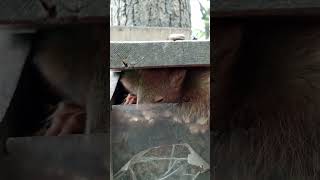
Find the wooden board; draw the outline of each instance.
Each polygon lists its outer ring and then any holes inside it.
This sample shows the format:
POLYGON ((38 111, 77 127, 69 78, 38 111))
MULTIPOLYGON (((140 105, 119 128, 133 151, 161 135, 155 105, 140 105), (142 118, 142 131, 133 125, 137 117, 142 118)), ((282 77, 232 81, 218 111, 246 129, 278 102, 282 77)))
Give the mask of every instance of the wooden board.
POLYGON ((268 1, 246 0, 237 1, 231 0, 216 0, 213 2, 211 2, 211 9, 213 17, 231 17, 254 16, 266 16, 281 15, 300 16, 304 16, 308 15, 313 16, 320 16, 320 1, 316 0, 272 0, 268 1))
POLYGON ((35 24, 54 24, 75 23, 93 21, 102 21, 106 23, 109 12, 109 2, 106 0, 67 0, 69 1, 61 0, 0 0, 0 24, 16 24, 20 25, 35 24))
POLYGON ((110 40, 113 41, 142 41, 163 40, 167 40, 170 34, 184 34, 185 36, 185 40, 191 40, 191 36, 192 32, 191 33, 191 28, 185 28, 165 27, 141 27, 133 26, 135 27, 119 26, 114 26, 110 27, 110 40))
POLYGON ((89 136, 77 135, 58 137, 34 137, 10 138, 7 143, 9 155, 5 161, 2 162, 6 164, 6 169, 8 179, 22 180, 32 180, 39 179, 54 180, 59 179, 63 180, 78 179, 107 180, 109 176, 107 169, 107 161, 109 154, 107 139, 110 136, 106 134, 98 134, 89 136))
POLYGON ((115 92, 118 82, 120 78, 120 76, 119 72, 110 71, 110 100, 113 99, 113 96, 115 92))
POLYGON ((190 41, 184 40, 186 41, 137 41, 115 42, 111 42, 110 53, 110 68, 117 69, 142 68, 163 67, 191 66, 210 66, 210 41, 190 41))
POLYGON ((28 55, 31 47, 31 36, 33 35, 26 33, 25 35, 20 29, 17 34, 15 31, 5 31, 0 29, 0 123, 3 118, 10 103, 12 97, 15 91, 23 66, 28 55))

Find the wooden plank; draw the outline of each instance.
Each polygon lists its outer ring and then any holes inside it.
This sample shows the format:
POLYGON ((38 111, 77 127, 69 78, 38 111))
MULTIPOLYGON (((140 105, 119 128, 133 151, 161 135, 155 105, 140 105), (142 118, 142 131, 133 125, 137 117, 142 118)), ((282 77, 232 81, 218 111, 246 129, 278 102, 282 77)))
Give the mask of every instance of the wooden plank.
POLYGON ((276 16, 280 15, 291 16, 316 16, 320 15, 320 1, 314 0, 272 0, 268 1, 246 0, 237 1, 233 0, 217 0, 211 3, 212 8, 211 9, 214 18, 217 17, 231 17, 254 16, 276 16))
POLYGON ((110 100, 113 99, 113 96, 117 86, 118 82, 120 78, 120 74, 118 72, 110 71, 110 100))
POLYGON ((164 27, 135 27, 117 26, 114 26, 110 27, 110 40, 113 41, 152 41, 156 40, 160 41, 163 40, 167 40, 170 34, 184 34, 186 40, 191 40, 191 28, 184 28, 164 27))
POLYGON ((24 64, 26 60, 30 50, 31 46, 32 35, 28 33, 24 34, 20 29, 17 33, 13 31, 0 30, 0 122, 1 122, 5 114, 15 90, 24 64))
POLYGON ((0 24, 18 24, 22 25, 31 24, 56 24, 75 23, 93 21, 101 21, 106 22, 108 17, 109 9, 109 4, 107 0, 67 0, 69 1, 61 0, 0 0, 0 24))
MULTIPOLYGON (((9 128, 9 121, 6 117, 6 114, 11 102, 19 80, 22 72, 22 70, 28 55, 31 47, 31 36, 32 30, 21 29, 17 30, 11 29, 0 29, 0 162, 1 162, 5 155, 5 143, 8 136, 11 130, 9 128)), ((1 170, 0 175, 2 175, 1 170)), ((5 177, 4 175, 0 177, 5 177)), ((2 167, 0 163, 0 167, 2 167)))
MULTIPOLYGON (((91 89, 91 90, 95 92, 89 93, 89 99, 93 99, 93 101, 88 101, 86 106, 87 110, 87 115, 86 132, 87 134, 92 133, 109 133, 110 111, 110 100, 107 93, 108 88, 110 79, 110 76, 108 66, 108 62, 103 60, 104 58, 109 57, 108 50, 105 46, 109 41, 107 33, 105 32, 106 24, 99 24, 99 28, 95 37, 101 38, 102 42, 99 47, 100 50, 97 55, 99 60, 95 64, 96 73, 94 73, 91 89)), ((108 145, 110 141, 108 138, 108 144, 108 145)))
POLYGON ((190 66, 210 66, 210 41, 127 41, 125 42, 111 42, 110 53, 110 68, 115 69, 145 68, 160 67, 190 66))
POLYGON ((118 105, 112 106, 111 117, 112 141, 112 153, 114 172, 116 172, 134 155, 142 151, 152 147, 156 147, 160 145, 165 145, 187 143, 208 163, 210 162, 210 133, 208 130, 203 133, 192 133, 190 130, 192 123, 189 124, 179 121, 178 112, 179 108, 177 104, 151 104, 145 105, 142 104, 138 105, 118 105))
POLYGON ((109 175, 107 173, 107 161, 109 154, 107 141, 108 135, 106 134, 96 134, 88 136, 82 135, 77 135, 58 137, 33 137, 11 138, 8 140, 7 144, 9 155, 3 163, 5 162, 8 179, 22 180, 28 180, 43 179, 52 180, 59 179, 63 180, 78 179, 83 179, 102 180, 109 179, 109 175))

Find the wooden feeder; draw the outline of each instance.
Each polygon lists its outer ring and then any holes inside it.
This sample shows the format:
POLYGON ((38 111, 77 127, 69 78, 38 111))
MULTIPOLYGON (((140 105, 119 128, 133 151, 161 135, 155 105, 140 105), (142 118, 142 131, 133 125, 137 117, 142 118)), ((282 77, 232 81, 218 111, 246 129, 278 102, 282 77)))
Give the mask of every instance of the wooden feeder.
MULTIPOLYGON (((176 121, 177 104, 170 104, 162 103, 158 104, 122 105, 114 105, 119 84, 120 72, 132 69, 159 68, 178 67, 210 67, 210 41, 196 41, 188 40, 176 41, 164 40, 160 41, 157 37, 142 41, 111 41, 110 54, 110 68, 113 72, 110 79, 110 97, 112 105, 111 116, 111 123, 112 155, 113 169, 115 173, 136 154, 146 149, 163 145, 182 143, 188 143, 209 163, 210 145, 210 136, 208 131, 204 133, 193 134, 189 131, 189 127, 181 122, 176 121)), ((160 28, 154 29, 140 27, 135 29, 135 33, 139 34, 139 30, 143 32, 150 31, 165 31, 160 28)), ((164 36, 168 37, 169 33, 166 35, 159 33, 159 36, 164 36)))

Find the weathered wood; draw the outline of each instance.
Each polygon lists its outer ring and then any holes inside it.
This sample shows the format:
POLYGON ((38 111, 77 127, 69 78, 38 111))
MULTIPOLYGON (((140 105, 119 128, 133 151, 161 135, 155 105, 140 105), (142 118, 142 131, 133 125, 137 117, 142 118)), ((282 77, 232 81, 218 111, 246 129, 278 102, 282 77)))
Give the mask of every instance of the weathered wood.
POLYGON ((93 21, 101 21, 105 22, 108 16, 109 10, 109 4, 107 0, 67 0, 69 1, 61 0, 0 0, 0 24, 17 24, 21 25, 36 24, 54 24, 75 23, 93 21))
POLYGON ((187 143, 208 163, 210 162, 210 132, 206 131, 203 133, 192 134, 190 130, 194 124, 190 123, 186 123, 179 121, 178 109, 177 104, 151 104, 145 105, 139 104, 141 105, 128 105, 112 106, 111 117, 112 141, 112 152, 114 171, 118 171, 132 156, 144 150, 161 145, 165 145, 187 143))
POLYGON ((10 103, 12 97, 16 88, 22 69, 31 47, 31 34, 25 34, 20 29, 18 32, 12 31, 0 30, 0 123, 3 118, 10 103))
POLYGON ((107 164, 109 163, 107 160, 109 155, 106 149, 109 145, 107 143, 108 134, 96 134, 88 136, 81 135, 77 135, 58 137, 36 137, 14 138, 10 138, 7 143, 9 154, 7 158, 3 163, 7 165, 5 170, 10 179, 20 180, 21 179, 27 180, 44 179, 52 180, 57 179, 65 180, 76 179, 85 179, 104 180, 109 178, 107 171, 107 164))
POLYGON ((120 74, 116 72, 112 71, 110 71, 110 100, 113 99, 113 96, 117 86, 120 76, 120 74))
POLYGON ((150 27, 154 26, 161 27, 191 27, 191 13, 190 0, 159 0, 155 1, 145 0, 137 0, 133 1, 129 0, 111 0, 111 6, 110 11, 111 19, 111 26, 145 26, 150 27))
MULTIPOLYGON (((5 156, 5 143, 7 138, 11 132, 9 125, 9 119, 5 118, 16 89, 19 80, 22 72, 23 66, 24 65, 30 50, 31 46, 31 41, 32 39, 29 33, 33 30, 21 30, 16 31, 12 29, 8 30, 0 29, 0 161, 2 161, 5 156)), ((2 172, 0 170, 0 177, 6 177, 2 176, 2 172)), ((0 164, 0 169, 2 168, 2 164, 0 164)))
POLYGON ((210 66, 210 41, 164 41, 142 42, 137 42, 131 41, 129 42, 111 42, 110 53, 110 68, 118 69, 137 68, 167 67, 182 66, 210 66))
POLYGON ((283 15, 304 16, 309 15, 313 16, 320 15, 320 1, 314 0, 305 0, 303 1, 299 0, 295 0, 287 1, 289 0, 269 1, 246 0, 236 1, 216 0, 211 3, 212 8, 211 9, 213 17, 230 17, 234 16, 238 17, 245 16, 264 16, 283 15))
POLYGON ((167 40, 170 34, 184 34, 186 38, 184 39, 189 40, 191 39, 191 28, 183 28, 163 27, 134 27, 112 26, 114 27, 110 27, 110 40, 113 41, 152 41, 156 40, 160 41, 163 40, 167 40))
MULTIPOLYGON (((94 37, 100 40, 92 43, 99 43, 97 47, 96 56, 92 57, 94 64, 94 70, 92 79, 90 83, 90 87, 88 96, 88 100, 86 104, 87 118, 85 134, 96 133, 109 133, 109 123, 110 113, 109 115, 110 110, 109 101, 110 99, 107 92, 109 85, 110 76, 108 68, 108 62, 102 59, 109 56, 108 51, 106 45, 109 41, 108 36, 105 31, 106 24, 97 25, 95 32, 95 36, 94 37)), ((110 141, 108 141, 108 148, 110 141)))

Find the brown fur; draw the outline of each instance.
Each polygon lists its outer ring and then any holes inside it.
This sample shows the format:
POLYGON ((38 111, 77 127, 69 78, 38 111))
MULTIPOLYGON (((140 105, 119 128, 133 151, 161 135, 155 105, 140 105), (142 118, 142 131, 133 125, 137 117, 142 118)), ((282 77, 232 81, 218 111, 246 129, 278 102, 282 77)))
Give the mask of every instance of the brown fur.
POLYGON ((221 173, 217 178, 222 177, 226 174, 237 174, 238 179, 259 179, 263 178, 280 179, 309 178, 316 177, 319 160, 318 156, 319 151, 320 95, 319 87, 320 79, 320 26, 316 23, 298 23, 285 21, 280 23, 257 22, 243 26, 239 24, 216 24, 215 33, 215 49, 217 53, 214 106, 214 120, 213 125, 214 129, 232 134, 238 129, 242 129, 242 143, 235 145, 234 136, 228 136, 220 145, 216 144, 215 148, 220 149, 212 155, 217 158, 213 166, 219 167, 216 171, 221 173), (230 43, 230 47, 224 46, 230 43))
POLYGON ((151 103, 162 102, 167 103, 174 102, 178 102, 181 97, 182 84, 185 78, 186 70, 182 69, 148 69, 142 70, 133 71, 125 73, 121 79, 121 81, 125 88, 131 93, 137 95, 137 103, 151 103))
POLYGON ((69 26, 65 27, 59 27, 40 30, 37 34, 34 46, 34 54, 33 58, 35 63, 43 74, 44 76, 51 84, 62 96, 69 103, 62 103, 66 105, 60 105, 52 118, 54 122, 47 134, 52 135, 64 134, 74 132, 70 124, 74 124, 75 131, 79 132, 79 124, 83 124, 81 129, 85 129, 83 128, 85 118, 76 116, 65 111, 69 112, 74 107, 75 113, 79 113, 79 106, 82 107, 83 114, 89 112, 88 103, 92 103, 89 101, 96 101, 90 96, 96 96, 91 94, 96 92, 96 90, 92 90, 95 85, 94 83, 103 83, 101 82, 94 82, 98 64, 103 61, 101 54, 104 40, 99 28, 92 26, 69 26), (66 124, 64 129, 64 125, 60 125, 58 130, 54 124, 66 124), (67 116, 64 114, 70 114, 67 116), (77 125, 76 121, 79 121, 77 125))
POLYGON ((178 113, 182 121, 195 125, 191 128, 196 132, 208 130, 209 118, 210 84, 210 72, 209 68, 168 68, 166 69, 154 69, 140 70, 128 72, 125 72, 120 81, 129 92, 137 96, 137 103, 160 103, 158 102, 167 103, 182 103, 180 110, 178 113))

